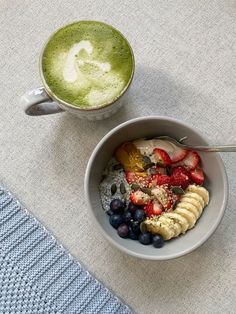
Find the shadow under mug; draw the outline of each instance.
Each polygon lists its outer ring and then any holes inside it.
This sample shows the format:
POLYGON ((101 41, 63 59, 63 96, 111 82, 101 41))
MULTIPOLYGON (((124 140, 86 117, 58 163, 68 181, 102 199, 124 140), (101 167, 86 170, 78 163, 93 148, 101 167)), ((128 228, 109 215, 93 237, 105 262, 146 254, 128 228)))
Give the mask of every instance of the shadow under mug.
POLYGON ((109 103, 105 104, 106 105, 86 109, 75 106, 62 100, 55 95, 47 84, 42 70, 42 57, 45 49, 48 43, 53 36, 58 30, 50 36, 48 40, 43 47, 39 62, 40 72, 40 76, 44 87, 37 88, 27 92, 21 97, 21 103, 27 115, 34 116, 44 115, 58 113, 62 112, 67 111, 78 116, 79 118, 91 120, 101 120, 109 117, 115 113, 125 104, 131 82, 132 82, 135 67, 134 56, 132 49, 129 43, 125 37, 121 34, 127 43, 130 49, 132 57, 133 62, 131 75, 127 84, 121 93, 118 97, 109 103))

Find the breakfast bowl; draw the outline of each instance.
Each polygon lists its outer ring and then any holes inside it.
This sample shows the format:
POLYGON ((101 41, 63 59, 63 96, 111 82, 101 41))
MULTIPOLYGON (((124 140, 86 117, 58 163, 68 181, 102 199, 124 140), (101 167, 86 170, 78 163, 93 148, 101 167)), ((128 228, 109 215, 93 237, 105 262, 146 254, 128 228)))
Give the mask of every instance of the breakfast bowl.
POLYGON ((94 150, 88 162, 85 177, 84 187, 89 211, 91 215, 93 224, 97 227, 107 240, 123 252, 139 258, 153 260, 166 260, 176 258, 182 256, 191 252, 200 246, 211 236, 218 226, 223 216, 227 204, 228 192, 228 185, 226 172, 221 158, 218 153, 210 153, 198 152, 201 159, 201 166, 204 171, 205 177, 204 186, 209 193, 209 202, 202 213, 194 228, 183 234, 168 241, 165 241, 165 245, 158 249, 151 245, 143 245, 137 241, 120 237, 109 222, 109 218, 106 212, 104 211, 99 188, 103 175, 105 169, 114 152, 122 143, 142 138, 148 139, 163 136, 168 136, 178 140, 187 136, 185 143, 190 145, 208 145, 207 139, 192 127, 182 122, 172 118, 157 116, 148 116, 134 119, 123 123, 116 127, 103 137, 94 150))

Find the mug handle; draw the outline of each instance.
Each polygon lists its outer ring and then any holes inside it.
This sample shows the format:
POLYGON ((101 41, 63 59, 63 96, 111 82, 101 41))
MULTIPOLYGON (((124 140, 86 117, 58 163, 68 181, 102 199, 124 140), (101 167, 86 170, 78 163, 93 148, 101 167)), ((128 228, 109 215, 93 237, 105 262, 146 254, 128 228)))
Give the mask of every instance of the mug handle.
POLYGON ((34 116, 44 115, 57 113, 65 111, 46 93, 44 86, 39 88, 35 89, 25 93, 21 98, 21 103, 24 108, 24 110, 27 115, 34 116))

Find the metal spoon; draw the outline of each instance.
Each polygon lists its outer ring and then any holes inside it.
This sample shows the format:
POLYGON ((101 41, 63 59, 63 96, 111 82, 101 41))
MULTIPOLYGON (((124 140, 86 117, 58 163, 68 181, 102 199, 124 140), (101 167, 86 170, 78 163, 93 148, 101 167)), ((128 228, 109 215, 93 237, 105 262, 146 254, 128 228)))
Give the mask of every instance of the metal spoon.
POLYGON ((161 136, 157 138, 159 139, 166 140, 173 143, 173 144, 184 149, 190 150, 194 150, 206 152, 236 152, 236 144, 232 145, 223 145, 201 146, 197 146, 184 144, 181 142, 187 139, 187 136, 182 138, 178 141, 168 136, 161 136))

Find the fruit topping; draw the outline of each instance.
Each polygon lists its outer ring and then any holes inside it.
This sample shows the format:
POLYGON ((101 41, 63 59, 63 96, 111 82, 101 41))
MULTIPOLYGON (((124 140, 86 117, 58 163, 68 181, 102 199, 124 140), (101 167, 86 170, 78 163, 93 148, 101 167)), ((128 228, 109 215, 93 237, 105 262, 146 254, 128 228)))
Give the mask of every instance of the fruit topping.
POLYGON ((138 189, 141 185, 141 187, 148 187, 151 177, 145 173, 141 173, 137 172, 136 173, 131 171, 125 171, 126 179, 129 185, 135 184, 138 185, 138 189))
POLYGON ((144 245, 148 245, 152 243, 152 237, 151 233, 141 233, 139 237, 139 242, 144 245))
POLYGON ((145 193, 140 190, 135 191, 130 193, 130 198, 131 202, 135 205, 144 205, 149 203, 151 198, 150 197, 149 195, 145 193))
POLYGON ((140 233, 140 223, 137 221, 131 221, 131 228, 134 233, 139 235, 140 233))
POLYGON ((110 224, 116 229, 123 223, 123 219, 122 215, 118 214, 114 214, 110 216, 109 219, 110 224))
POLYGON ((153 152, 155 159, 155 161, 159 164, 164 165, 162 166, 167 166, 171 165, 171 161, 170 157, 166 151, 162 149, 158 148, 154 148, 153 152))
POLYGON ((129 228, 128 225, 123 223, 124 224, 122 224, 118 227, 117 232, 120 237, 124 238, 128 237, 129 232, 129 228))
POLYGON ((138 208, 139 207, 135 206, 131 201, 128 206, 128 210, 132 213, 130 214, 134 214, 134 213, 138 208))
POLYGON ((145 211, 141 209, 137 209, 134 214, 133 216, 135 221, 138 221, 139 223, 143 221, 145 219, 146 215, 145 211))
POLYGON ((139 150, 134 144, 130 142, 126 142, 119 147, 118 148, 115 153, 115 157, 117 161, 119 161, 123 166, 125 170, 135 171, 139 172, 140 171, 144 171, 144 164, 142 156, 139 150))
POLYGON ((152 188, 152 193, 154 197, 162 206, 162 207, 167 209, 171 207, 173 201, 172 200, 171 194, 169 193, 168 189, 162 186, 163 187, 157 187, 153 189, 152 188))
POLYGON ((153 245, 155 248, 159 248, 163 247, 164 243, 164 240, 162 236, 157 234, 158 235, 154 235, 153 238, 153 245))
POLYGON ((204 182, 204 175, 203 171, 199 168, 197 168, 195 169, 190 171, 190 177, 193 182, 199 185, 202 185, 204 182))
POLYGON ((144 207, 144 208, 147 217, 150 217, 154 215, 159 215, 161 214, 163 210, 163 206, 158 202, 153 202, 148 204, 144 207))
POLYGON ((179 147, 176 146, 171 143, 173 146, 173 151, 168 151, 168 153, 171 159, 172 163, 178 162, 184 159, 188 153, 188 151, 179 147))
POLYGON ((137 240, 139 236, 139 232, 137 233, 134 232, 131 226, 129 228, 129 232, 128 237, 133 240, 137 240))
POLYGON ((111 201, 110 206, 110 210, 114 213, 119 213, 123 211, 125 207, 125 204, 119 199, 115 199, 111 201))
POLYGON ((173 164, 174 167, 178 166, 182 166, 189 170, 195 169, 198 165, 200 162, 200 157, 197 152, 191 151, 190 150, 184 159, 177 163, 173 164))
POLYGON ((125 211, 123 215, 123 220, 125 223, 129 223, 132 219, 132 213, 129 211, 125 211))
POLYGON ((179 186, 184 189, 190 184, 190 179, 188 171, 183 167, 181 166, 177 166, 179 167, 174 168, 172 174, 170 178, 170 185, 173 186, 179 186))
POLYGON ((167 185, 170 184, 170 177, 168 175, 156 174, 151 176, 153 177, 152 178, 149 184, 149 187, 152 187, 159 186, 167 184, 167 185))

